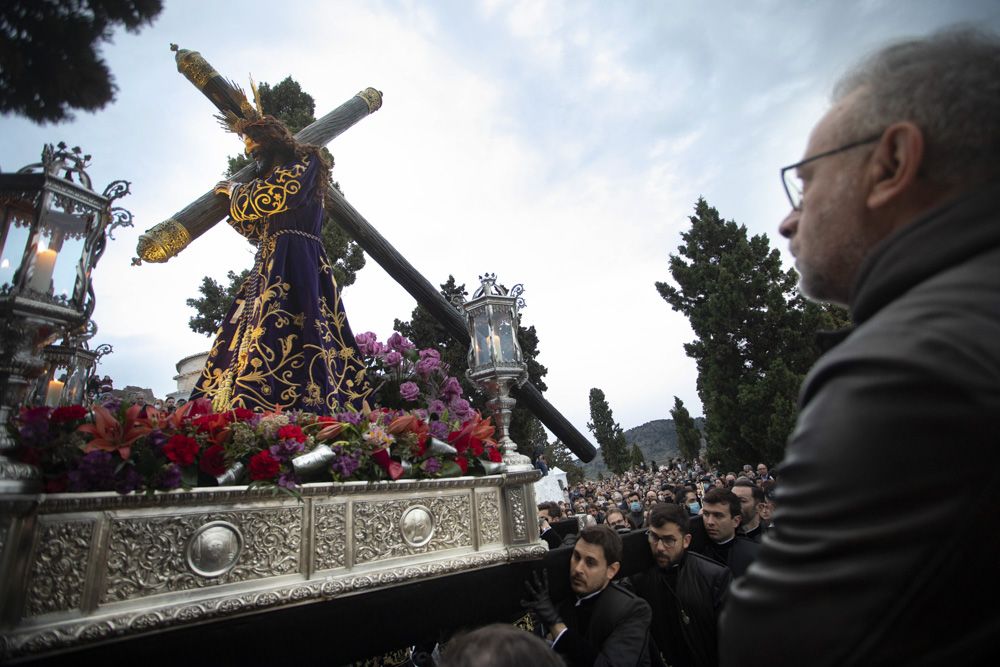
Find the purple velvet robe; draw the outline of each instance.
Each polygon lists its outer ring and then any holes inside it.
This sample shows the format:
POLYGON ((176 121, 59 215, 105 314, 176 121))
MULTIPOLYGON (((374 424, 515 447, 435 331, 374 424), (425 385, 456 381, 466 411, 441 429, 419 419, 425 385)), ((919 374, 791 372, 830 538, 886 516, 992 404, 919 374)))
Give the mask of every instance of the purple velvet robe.
POLYGON ((299 409, 328 415, 352 405, 358 409, 370 390, 365 379, 365 366, 359 355, 320 235, 323 216, 322 201, 315 192, 327 184, 318 182, 316 157, 280 165, 268 177, 237 186, 231 195, 229 224, 258 247, 253 268, 223 322, 191 398, 210 397, 217 412, 240 407, 262 411, 299 409))

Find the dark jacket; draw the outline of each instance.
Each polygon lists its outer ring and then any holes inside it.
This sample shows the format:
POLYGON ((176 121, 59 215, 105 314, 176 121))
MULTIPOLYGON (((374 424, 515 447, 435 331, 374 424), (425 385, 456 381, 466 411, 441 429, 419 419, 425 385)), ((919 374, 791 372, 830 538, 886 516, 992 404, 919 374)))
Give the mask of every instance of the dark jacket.
POLYGON ((575 597, 564 602, 559 608, 560 616, 568 628, 558 639, 553 647, 566 661, 570 667, 610 666, 617 667, 648 666, 650 662, 649 650, 651 611, 648 604, 632 592, 611 583, 598 595, 582 601, 577 606, 575 597))
POLYGON ((709 540, 705 541, 698 552, 703 555, 727 567, 730 571, 734 579, 743 576, 749 566, 756 559, 760 545, 752 540, 737 533, 731 541, 721 546, 709 540))
POLYGON ((668 570, 655 566, 644 572, 632 577, 632 584, 637 594, 649 603, 653 611, 651 631, 656 646, 669 665, 679 665, 683 663, 673 645, 676 637, 681 635, 686 646, 685 654, 691 658, 689 664, 699 667, 713 667, 718 664, 717 635, 717 620, 731 581, 731 574, 727 568, 701 555, 688 551, 676 567, 676 577, 671 577, 668 570), (670 622, 675 624, 673 628, 666 627, 670 622))
POLYGON ((950 203, 894 233, 873 250, 862 265, 850 299, 854 329, 819 360, 803 382, 798 421, 781 464, 775 523, 747 575, 734 584, 720 623, 722 665, 967 665, 994 661, 1000 622, 995 603, 1000 596, 1000 577, 993 576, 1000 551, 1000 532, 995 526, 1000 497, 1000 187, 996 186, 950 203), (746 646, 781 646, 780 651, 745 651, 746 646))

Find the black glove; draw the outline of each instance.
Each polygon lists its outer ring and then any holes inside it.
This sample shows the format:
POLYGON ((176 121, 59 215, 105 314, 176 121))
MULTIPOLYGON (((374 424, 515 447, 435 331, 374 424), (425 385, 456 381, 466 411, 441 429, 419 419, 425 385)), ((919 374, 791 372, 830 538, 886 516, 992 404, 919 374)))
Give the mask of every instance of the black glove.
POLYGON ((562 623, 555 606, 549 595, 549 588, 547 570, 542 570, 541 578, 536 570, 533 574, 534 585, 531 580, 525 580, 524 585, 526 598, 521 600, 522 607, 535 613, 544 624, 550 628, 558 623, 562 623))

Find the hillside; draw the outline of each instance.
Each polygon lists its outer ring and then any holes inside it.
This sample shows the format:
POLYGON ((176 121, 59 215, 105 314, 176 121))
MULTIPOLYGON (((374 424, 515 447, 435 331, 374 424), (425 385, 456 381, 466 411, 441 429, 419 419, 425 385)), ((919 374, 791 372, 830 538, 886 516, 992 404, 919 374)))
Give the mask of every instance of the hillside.
MULTIPOLYGON (((658 464, 662 464, 671 458, 679 456, 679 452, 675 427, 672 419, 662 419, 651 421, 623 432, 629 445, 637 444, 647 462, 654 461, 658 464)), ((609 472, 599 451, 594 460, 587 464, 582 464, 587 479, 596 479, 600 473, 608 476, 609 472)), ((703 429, 703 421, 701 417, 694 419, 699 429, 703 429)))

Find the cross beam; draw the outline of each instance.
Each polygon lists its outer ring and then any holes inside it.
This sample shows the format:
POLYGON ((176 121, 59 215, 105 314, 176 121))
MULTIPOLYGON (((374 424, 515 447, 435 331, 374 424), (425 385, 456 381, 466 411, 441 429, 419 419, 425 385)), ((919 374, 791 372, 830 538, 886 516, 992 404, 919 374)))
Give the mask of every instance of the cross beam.
MULTIPOLYGON (((441 324, 456 341, 467 347, 470 341, 464 317, 331 185, 329 192, 332 205, 327 214, 353 238, 355 242, 441 324)), ((137 252, 142 260, 149 262, 165 262, 229 214, 227 202, 210 191, 167 220, 153 227, 140 237, 137 252)), ((381 92, 370 87, 295 135, 298 142, 324 145, 361 119, 381 107, 381 92)), ((585 463, 591 461, 597 453, 592 444, 549 403, 532 383, 526 382, 514 392, 516 397, 560 440, 585 463)), ((221 110, 234 108, 229 84, 195 52, 181 51, 177 55, 178 68, 221 110)), ((237 173, 232 180, 245 183, 254 177, 254 166, 250 165, 237 173)))

